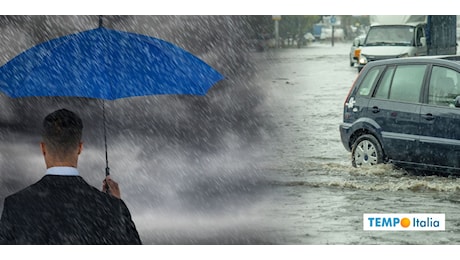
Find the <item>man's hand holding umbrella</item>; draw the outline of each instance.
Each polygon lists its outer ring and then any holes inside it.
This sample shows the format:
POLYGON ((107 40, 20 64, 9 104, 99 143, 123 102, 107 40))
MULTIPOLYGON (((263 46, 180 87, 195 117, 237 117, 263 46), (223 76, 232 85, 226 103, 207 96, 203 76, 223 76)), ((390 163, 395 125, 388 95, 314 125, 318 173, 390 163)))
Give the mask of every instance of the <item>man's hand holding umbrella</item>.
POLYGON ((106 177, 103 181, 102 191, 108 193, 113 196, 119 199, 121 199, 121 195, 118 183, 111 179, 110 175, 108 176, 106 176, 106 177))

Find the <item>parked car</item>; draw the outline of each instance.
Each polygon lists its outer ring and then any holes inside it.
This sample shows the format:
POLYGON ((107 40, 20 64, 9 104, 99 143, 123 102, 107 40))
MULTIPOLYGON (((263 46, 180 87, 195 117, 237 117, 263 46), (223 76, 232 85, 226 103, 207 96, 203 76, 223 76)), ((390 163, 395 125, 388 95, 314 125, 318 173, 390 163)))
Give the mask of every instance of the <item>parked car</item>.
POLYGON ((397 58, 371 62, 366 65, 356 79, 344 103, 343 120, 339 127, 342 142, 345 148, 351 152, 351 164, 356 167, 375 165, 381 163, 390 163, 403 168, 444 172, 460 174, 460 56, 423 56, 421 57, 397 58))
POLYGON ((352 45, 350 49, 349 58, 351 68, 352 67, 357 63, 360 55, 360 51, 362 44, 363 44, 366 37, 366 35, 360 35, 353 40, 352 45))

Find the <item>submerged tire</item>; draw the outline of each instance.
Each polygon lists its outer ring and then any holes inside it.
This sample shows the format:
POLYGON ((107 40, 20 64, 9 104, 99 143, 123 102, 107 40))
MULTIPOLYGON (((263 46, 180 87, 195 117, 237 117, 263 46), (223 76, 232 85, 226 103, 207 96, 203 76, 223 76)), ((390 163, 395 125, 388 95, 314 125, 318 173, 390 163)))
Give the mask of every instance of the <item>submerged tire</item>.
POLYGON ((366 134, 361 136, 357 138, 352 147, 352 164, 354 167, 369 166, 378 164, 383 163, 384 154, 381 146, 378 140, 374 136, 366 134))

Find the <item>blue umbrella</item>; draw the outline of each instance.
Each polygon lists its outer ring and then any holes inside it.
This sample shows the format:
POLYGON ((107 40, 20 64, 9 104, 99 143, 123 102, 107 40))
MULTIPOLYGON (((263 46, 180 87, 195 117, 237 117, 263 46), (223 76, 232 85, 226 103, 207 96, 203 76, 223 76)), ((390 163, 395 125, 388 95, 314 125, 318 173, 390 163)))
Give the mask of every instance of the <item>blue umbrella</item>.
MULTIPOLYGON (((172 94, 183 95, 205 95, 212 86, 223 78, 221 74, 200 59, 188 52, 170 43, 160 39, 144 35, 113 30, 101 26, 98 28, 64 36, 37 45, 25 51, 14 58, 0 68, 0 90, 13 98, 37 96, 58 96, 96 98, 104 100, 112 100, 135 96, 172 94)), ((109 175, 105 118, 105 107, 103 103, 104 136, 106 160, 106 175, 109 175)))
POLYGON ((205 95, 210 87, 223 78, 217 71, 192 54, 166 41, 144 35, 125 32, 99 27, 99 28, 65 36, 40 44, 25 51, 0 68, 0 90, 12 97, 43 96, 72 96, 112 100, 120 98, 158 94, 176 94, 205 95))

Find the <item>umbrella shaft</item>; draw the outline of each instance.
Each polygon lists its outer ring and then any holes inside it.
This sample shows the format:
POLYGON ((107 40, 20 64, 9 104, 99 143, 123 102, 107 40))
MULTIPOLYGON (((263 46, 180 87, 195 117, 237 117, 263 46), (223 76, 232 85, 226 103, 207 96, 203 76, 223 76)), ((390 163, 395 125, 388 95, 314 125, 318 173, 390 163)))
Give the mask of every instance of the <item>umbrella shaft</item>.
POLYGON ((105 102, 106 101, 102 100, 103 104, 102 103, 103 109, 103 116, 104 134, 104 142, 105 150, 106 168, 106 172, 105 170, 106 176, 110 175, 110 169, 108 163, 107 138, 106 120, 105 109, 105 102))

